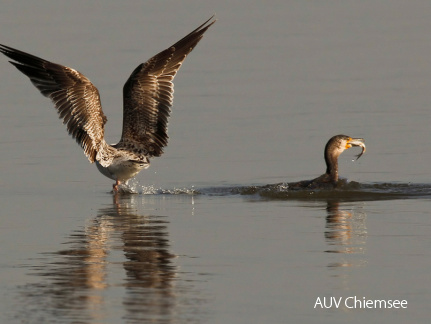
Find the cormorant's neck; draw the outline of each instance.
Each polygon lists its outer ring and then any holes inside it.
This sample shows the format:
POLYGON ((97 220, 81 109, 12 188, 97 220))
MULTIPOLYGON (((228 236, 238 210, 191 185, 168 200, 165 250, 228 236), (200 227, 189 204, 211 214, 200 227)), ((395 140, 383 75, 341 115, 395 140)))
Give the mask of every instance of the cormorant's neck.
POLYGON ((328 152, 328 150, 325 150, 325 157, 326 167, 327 165, 326 173, 330 178, 331 181, 336 182, 338 181, 338 155, 334 152, 328 152))

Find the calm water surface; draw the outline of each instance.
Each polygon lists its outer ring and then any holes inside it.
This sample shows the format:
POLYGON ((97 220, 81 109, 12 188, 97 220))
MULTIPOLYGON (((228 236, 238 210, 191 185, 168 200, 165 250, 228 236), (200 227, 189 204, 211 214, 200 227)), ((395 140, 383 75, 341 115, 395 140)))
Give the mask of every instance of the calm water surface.
POLYGON ((430 314, 431 188, 429 128, 431 93, 431 3, 423 1, 250 1, 246 11, 242 1, 146 1, 109 1, 99 4, 45 0, 32 4, 22 1, 5 2, 0 13, 0 42, 80 70, 99 88, 107 120, 107 141, 115 143, 121 135, 121 88, 135 66, 170 45, 215 13, 218 20, 184 64, 176 78, 174 105, 169 128, 170 141, 164 155, 156 160, 131 183, 138 194, 111 195, 111 182, 88 163, 80 148, 70 139, 50 104, 4 57, 0 59, 0 145, 2 152, 0 185, 0 323, 364 323, 428 323, 430 314), (338 192, 289 193, 278 187, 268 191, 261 185, 315 178, 324 171, 323 148, 330 136, 341 133, 366 139, 367 153, 357 161, 351 162, 358 150, 347 150, 340 158, 340 174, 354 182, 338 192), (408 301, 407 309, 384 309, 314 308, 317 298, 351 298, 408 301))

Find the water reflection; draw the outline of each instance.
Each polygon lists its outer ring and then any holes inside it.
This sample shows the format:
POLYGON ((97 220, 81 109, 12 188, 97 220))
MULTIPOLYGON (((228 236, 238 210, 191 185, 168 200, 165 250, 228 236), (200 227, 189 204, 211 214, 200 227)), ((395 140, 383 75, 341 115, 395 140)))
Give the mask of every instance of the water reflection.
MULTIPOLYGON (((366 224, 366 214, 362 211, 355 210, 356 206, 350 209, 340 209, 340 202, 336 200, 328 200, 326 209, 327 213, 325 231, 324 233, 326 242, 330 248, 324 252, 332 253, 351 254, 365 254, 366 248, 367 231, 366 224)), ((364 264, 365 260, 361 257, 359 259, 352 257, 348 259, 344 258, 338 262, 331 262, 327 267, 344 267, 359 266, 364 264)))
POLYGON ((168 223, 167 217, 147 215, 139 215, 136 205, 137 196, 113 196, 113 204, 98 211, 97 216, 89 220, 84 228, 77 230, 67 238, 66 248, 54 253, 48 253, 39 266, 33 268, 33 274, 42 277, 41 282, 24 286, 24 304, 30 308, 26 313, 31 312, 32 317, 44 322, 102 322, 108 320, 132 322, 179 323, 178 318, 182 316, 180 309, 183 303, 191 303, 184 300, 184 289, 177 281, 178 268, 172 261, 176 256, 171 252, 167 227, 168 223), (179 289, 183 294, 180 299, 179 289))

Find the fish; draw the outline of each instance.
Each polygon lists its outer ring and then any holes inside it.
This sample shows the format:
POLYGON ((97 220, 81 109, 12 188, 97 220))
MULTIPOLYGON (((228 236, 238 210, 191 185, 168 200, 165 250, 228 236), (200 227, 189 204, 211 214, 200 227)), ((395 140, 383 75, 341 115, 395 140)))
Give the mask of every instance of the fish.
POLYGON ((355 155, 356 159, 352 161, 355 161, 359 159, 366 151, 366 148, 365 143, 358 143, 357 147, 358 146, 362 148, 362 150, 359 154, 355 155))

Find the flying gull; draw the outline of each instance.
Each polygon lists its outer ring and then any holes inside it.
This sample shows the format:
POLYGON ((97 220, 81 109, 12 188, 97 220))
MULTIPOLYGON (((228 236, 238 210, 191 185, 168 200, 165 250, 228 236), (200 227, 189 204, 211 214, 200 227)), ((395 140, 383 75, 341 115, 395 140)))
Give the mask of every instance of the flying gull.
POLYGON ((91 163, 95 162, 98 169, 105 176, 116 181, 113 186, 114 192, 118 191, 119 184, 135 176, 143 169, 149 167, 150 163, 149 158, 161 156, 168 141, 167 126, 173 100, 173 80, 186 57, 202 39, 203 35, 215 21, 212 16, 210 19, 173 45, 138 66, 132 73, 123 88, 123 124, 121 140, 116 144, 110 145, 105 142, 104 133, 104 125, 108 121, 102 110, 99 93, 96 87, 82 74, 76 70, 59 64, 54 63, 7 46, 0 44, 0 52, 12 59, 11 63, 20 71, 29 77, 31 81, 43 95, 51 99, 55 106, 60 118, 66 126, 69 133, 82 147, 85 154, 91 163))

